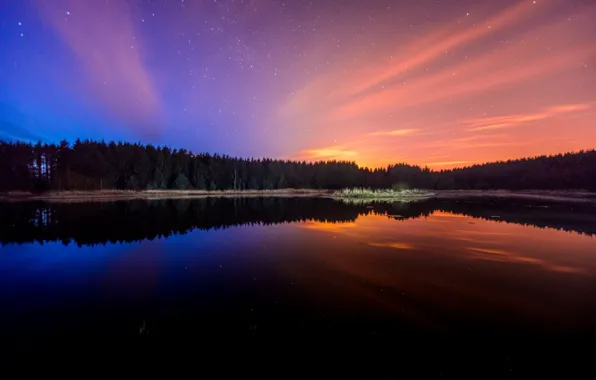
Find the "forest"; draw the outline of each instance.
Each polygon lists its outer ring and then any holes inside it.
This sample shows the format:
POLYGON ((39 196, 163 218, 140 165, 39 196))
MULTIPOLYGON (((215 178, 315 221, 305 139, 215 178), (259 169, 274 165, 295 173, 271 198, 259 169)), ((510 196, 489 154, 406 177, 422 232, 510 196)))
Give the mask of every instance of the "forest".
POLYGON ((8 142, 0 141, 0 191, 51 191, 121 189, 135 190, 186 189, 217 190, 278 189, 285 188, 306 189, 335 189, 355 187, 374 188, 473 189, 506 189, 511 190, 534 189, 553 190, 576 189, 596 191, 596 150, 495 162, 448 170, 433 171, 428 168, 401 163, 373 169, 358 166, 355 162, 339 161, 309 162, 269 159, 265 158, 253 159, 239 158, 216 154, 195 154, 184 149, 172 149, 168 147, 117 142, 78 140, 72 144, 64 141, 59 144, 8 142))

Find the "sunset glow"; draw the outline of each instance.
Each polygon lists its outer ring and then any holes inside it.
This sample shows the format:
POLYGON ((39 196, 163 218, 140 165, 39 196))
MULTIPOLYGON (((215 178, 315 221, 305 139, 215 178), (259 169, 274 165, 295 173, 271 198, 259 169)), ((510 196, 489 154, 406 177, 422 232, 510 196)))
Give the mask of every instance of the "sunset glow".
POLYGON ((269 157, 310 161, 338 159, 374 168, 401 161, 441 169, 491 161, 595 148, 596 136, 596 3, 589 1, 545 0, 470 1, 380 1, 369 3, 358 1, 157 1, 30 0, 9 3, 1 15, 3 53, 0 63, 0 139, 55 142, 80 138, 135 141, 244 157, 269 157))

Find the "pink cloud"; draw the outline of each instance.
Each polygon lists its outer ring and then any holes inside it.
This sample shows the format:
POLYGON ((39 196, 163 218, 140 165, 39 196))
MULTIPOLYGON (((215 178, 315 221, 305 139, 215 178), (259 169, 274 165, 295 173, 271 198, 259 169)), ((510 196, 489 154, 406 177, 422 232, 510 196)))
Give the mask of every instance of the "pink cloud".
POLYGON ((39 0, 37 4, 44 20, 49 23, 73 52, 87 76, 84 81, 87 88, 101 103, 108 114, 136 131, 144 134, 156 132, 154 128, 158 122, 160 113, 159 94, 152 81, 149 71, 143 62, 139 38, 134 32, 127 3, 121 0, 101 1, 77 0, 63 0, 47 1, 39 0))
POLYGON ((420 131, 417 129, 399 129, 395 130, 387 131, 382 131, 370 133, 370 135, 375 136, 409 136, 417 134, 420 131))
POLYGON ((586 110, 590 108, 590 104, 565 104, 550 107, 540 112, 529 114, 521 114, 484 118, 477 119, 470 121, 471 127, 468 131, 480 131, 510 128, 514 128, 521 125, 554 117, 561 114, 576 112, 586 110))

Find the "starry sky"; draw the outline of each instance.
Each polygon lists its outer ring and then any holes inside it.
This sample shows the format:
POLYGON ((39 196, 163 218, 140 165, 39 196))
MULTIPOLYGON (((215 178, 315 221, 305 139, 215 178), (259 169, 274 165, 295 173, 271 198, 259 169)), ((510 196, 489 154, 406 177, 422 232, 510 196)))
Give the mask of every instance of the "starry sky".
POLYGON ((375 168, 400 161, 439 169, 497 160, 596 148, 596 0, 86 0, 0 0, 0 139, 53 142, 88 138, 146 143, 235 156, 312 160, 342 159, 375 168))

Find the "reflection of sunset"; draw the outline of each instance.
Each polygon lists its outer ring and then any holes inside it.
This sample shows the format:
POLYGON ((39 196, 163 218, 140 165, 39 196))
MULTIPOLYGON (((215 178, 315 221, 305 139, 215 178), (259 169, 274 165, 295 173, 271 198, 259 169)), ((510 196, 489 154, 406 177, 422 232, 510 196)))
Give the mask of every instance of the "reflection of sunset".
POLYGON ((308 221, 301 225, 303 228, 317 230, 322 231, 337 232, 341 232, 346 230, 352 229, 357 227, 356 223, 329 223, 314 221, 308 221))
POLYGON ((566 232, 474 218, 463 215, 438 211, 427 217, 396 220, 381 214, 360 215, 354 222, 344 224, 304 222, 296 225, 297 239, 307 244, 293 259, 285 255, 279 265, 284 274, 312 293, 312 297, 330 297, 329 292, 340 302, 342 294, 350 294, 353 299, 386 309, 433 328, 441 328, 440 319, 435 319, 426 307, 467 308, 465 312, 483 318, 493 310, 510 315, 538 315, 542 318, 564 319, 569 317, 564 308, 553 310, 550 306, 555 298, 559 304, 573 303, 567 293, 575 291, 585 294, 582 283, 596 275, 596 263, 593 259, 594 242, 592 237, 566 232), (566 283, 564 287, 551 285, 566 283), (472 305, 481 305, 476 310, 472 305))
POLYGON ((385 247, 397 249, 405 249, 409 250, 414 249, 414 245, 403 243, 395 242, 393 243, 369 243, 369 245, 377 247, 385 247))
POLYGON ((431 216, 424 218, 396 220, 387 215, 373 214, 358 217, 354 222, 346 223, 306 222, 298 225, 306 229, 334 233, 334 237, 348 239, 357 243, 363 243, 372 247, 399 250, 416 250, 428 253, 445 255, 453 259, 471 261, 489 261, 516 264, 533 265, 542 270, 575 273, 585 272, 573 260, 577 258, 560 254, 560 247, 571 246, 590 253, 591 238, 579 238, 566 232, 545 230, 509 224, 473 219, 467 216, 436 210, 431 216))
POLYGON ((469 250, 477 252, 492 254, 497 255, 509 255, 512 253, 501 249, 494 249, 482 248, 472 247, 468 247, 469 250))

